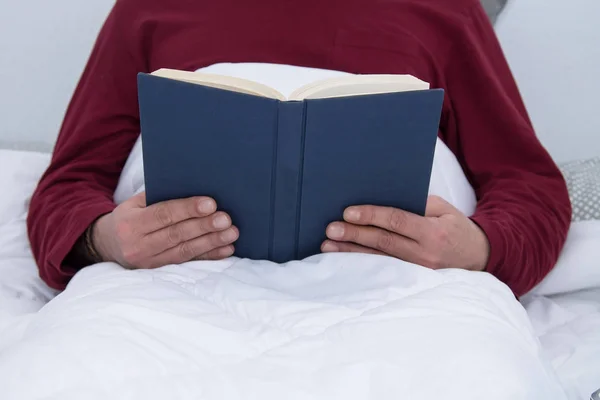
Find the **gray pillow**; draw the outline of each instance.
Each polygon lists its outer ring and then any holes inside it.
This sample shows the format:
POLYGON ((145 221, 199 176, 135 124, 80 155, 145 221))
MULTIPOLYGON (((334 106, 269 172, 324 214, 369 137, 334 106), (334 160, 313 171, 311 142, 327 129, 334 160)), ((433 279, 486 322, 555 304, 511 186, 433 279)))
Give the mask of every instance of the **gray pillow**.
POLYGON ((567 183, 568 188, 573 209, 573 221, 596 220, 600 220, 600 157, 590 159, 571 162, 563 164, 560 167, 567 183))
POLYGON ((483 7, 493 23, 495 23, 499 15, 502 11, 506 4, 508 0, 481 0, 483 7))

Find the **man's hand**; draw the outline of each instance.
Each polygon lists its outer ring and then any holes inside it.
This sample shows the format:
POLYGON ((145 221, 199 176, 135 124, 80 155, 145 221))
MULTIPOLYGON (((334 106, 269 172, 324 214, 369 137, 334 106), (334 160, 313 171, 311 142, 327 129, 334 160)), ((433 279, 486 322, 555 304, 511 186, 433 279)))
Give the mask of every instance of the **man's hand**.
POLYGON ((457 268, 481 271, 485 269, 489 255, 489 243, 485 234, 477 225, 453 206, 438 196, 429 196, 424 217, 394 208, 365 205, 349 207, 344 212, 344 222, 334 222, 328 226, 326 233, 329 240, 324 241, 321 248, 323 252, 356 252, 388 255, 433 269, 448 268, 457 268))
POLYGON ((197 197, 163 202, 146 207, 145 193, 140 193, 115 208, 113 212, 102 216, 94 225, 92 239, 95 247, 104 261, 114 261, 126 268, 139 269, 155 268, 170 264, 177 264, 192 260, 212 260, 230 257, 234 251, 233 243, 240 236, 237 228, 231 225, 231 219, 225 212, 216 212, 216 201, 207 197, 197 197))

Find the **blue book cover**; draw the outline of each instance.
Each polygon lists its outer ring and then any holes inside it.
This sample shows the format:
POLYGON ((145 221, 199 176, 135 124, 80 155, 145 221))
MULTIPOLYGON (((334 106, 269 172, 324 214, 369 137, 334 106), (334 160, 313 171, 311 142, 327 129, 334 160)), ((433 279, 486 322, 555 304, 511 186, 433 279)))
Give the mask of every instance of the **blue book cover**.
POLYGON ((234 247, 238 257, 286 262, 319 253, 327 224, 342 219, 343 210, 349 205, 368 204, 397 207, 420 215, 424 214, 443 99, 443 91, 439 89, 356 95, 288 101, 148 74, 138 74, 138 85, 147 204, 173 199, 202 195, 214 197, 220 209, 230 214, 241 235, 234 247))

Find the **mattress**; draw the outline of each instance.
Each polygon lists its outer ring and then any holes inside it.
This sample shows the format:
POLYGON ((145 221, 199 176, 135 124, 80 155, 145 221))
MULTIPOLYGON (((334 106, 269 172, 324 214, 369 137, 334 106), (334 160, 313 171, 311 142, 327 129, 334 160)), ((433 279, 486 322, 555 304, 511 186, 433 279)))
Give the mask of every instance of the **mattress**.
POLYGON ((68 290, 59 295, 41 283, 28 245, 25 222, 29 198, 50 157, 40 153, 0 150, 0 183, 4 193, 0 199, 0 393, 1 399, 190 398, 234 399, 399 398, 426 399, 444 394, 446 399, 558 398, 585 399, 600 386, 600 280, 593 272, 600 270, 596 236, 600 231, 598 220, 574 224, 567 247, 553 275, 518 303, 507 288, 488 274, 449 270, 437 272, 384 257, 338 255, 318 256, 282 267, 263 262, 235 259, 170 266, 154 271, 126 271, 113 264, 100 264, 78 273, 68 290))

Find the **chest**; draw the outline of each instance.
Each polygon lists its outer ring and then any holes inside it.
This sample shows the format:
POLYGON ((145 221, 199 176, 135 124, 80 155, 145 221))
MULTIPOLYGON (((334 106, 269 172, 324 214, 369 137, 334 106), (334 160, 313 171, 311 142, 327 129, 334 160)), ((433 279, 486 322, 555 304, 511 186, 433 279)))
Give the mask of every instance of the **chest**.
POLYGON ((238 4, 234 13, 228 8, 216 8, 204 11, 181 10, 145 26, 146 51, 149 69, 169 68, 193 70, 217 63, 238 62, 260 62, 286 64, 338 70, 355 73, 410 73, 422 79, 427 79, 427 60, 418 58, 420 50, 413 40, 400 30, 383 29, 375 20, 367 18, 349 17, 338 10, 325 9, 308 12, 305 7, 290 8, 289 2, 281 2, 285 5, 280 9, 265 9, 238 4))

